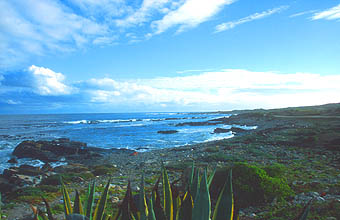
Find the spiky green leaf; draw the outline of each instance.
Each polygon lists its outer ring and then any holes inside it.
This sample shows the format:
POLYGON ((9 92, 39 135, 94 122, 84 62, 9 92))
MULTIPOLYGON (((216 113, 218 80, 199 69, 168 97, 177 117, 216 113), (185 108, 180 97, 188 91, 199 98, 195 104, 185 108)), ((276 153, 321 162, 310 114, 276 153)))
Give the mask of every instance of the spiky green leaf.
POLYGON ((86 217, 90 219, 91 220, 92 220, 92 213, 94 201, 95 185, 95 181, 93 181, 92 184, 90 182, 88 188, 86 204, 85 213, 86 217))
POLYGON ((179 214, 179 218, 177 218, 183 220, 186 219, 192 219, 192 215, 193 201, 192 197, 190 193, 190 191, 186 192, 183 198, 183 201, 182 201, 180 210, 178 216, 179 214))
POLYGON ((153 203, 153 199, 152 198, 148 200, 148 218, 146 219, 151 220, 156 220, 156 217, 154 211, 153 203))
POLYGON ((209 189, 211 184, 217 169, 217 167, 216 165, 213 171, 210 175, 208 179, 208 187, 209 189))
POLYGON ((173 202, 171 188, 167 172, 164 166, 161 167, 163 168, 162 175, 163 190, 164 200, 164 204, 167 220, 173 220, 173 202))
POLYGON ((196 168, 194 172, 194 176, 193 181, 191 185, 190 190, 193 200, 195 200, 197 193, 198 195, 199 187, 200 183, 199 182, 200 177, 199 172, 200 171, 196 168))
POLYGON ((97 205, 95 210, 93 219, 96 220, 103 220, 104 213, 107 201, 108 193, 110 185, 110 181, 112 180, 109 180, 105 188, 103 193, 102 194, 98 204, 97 205))
POLYGON ((234 205, 233 195, 232 184, 232 170, 230 170, 229 176, 226 181, 226 182, 219 195, 218 200, 216 204, 212 220, 231 220, 233 219, 234 205))
POLYGON ((209 190, 207 183, 207 177, 206 170, 205 170, 201 180, 199 189, 198 194, 197 194, 195 199, 193 211, 192 216, 192 220, 208 220, 210 219, 211 205, 210 199, 209 190))
POLYGON ((161 204, 160 196, 158 188, 160 180, 162 176, 162 174, 157 181, 152 191, 152 201, 154 208, 154 212, 157 220, 166 220, 166 218, 164 210, 161 204))
POLYGON ((68 214, 69 216, 72 212, 72 209, 70 197, 68 192, 60 176, 61 189, 63 197, 64 210, 65 218, 68 214))
POLYGON ((141 181, 141 183, 139 195, 139 206, 140 216, 140 220, 146 220, 148 215, 148 208, 147 206, 145 193, 144 186, 144 174, 142 174, 141 181))
POLYGON ((73 213, 77 214, 84 215, 82 204, 80 196, 78 190, 76 190, 76 193, 74 203, 74 208, 73 213))

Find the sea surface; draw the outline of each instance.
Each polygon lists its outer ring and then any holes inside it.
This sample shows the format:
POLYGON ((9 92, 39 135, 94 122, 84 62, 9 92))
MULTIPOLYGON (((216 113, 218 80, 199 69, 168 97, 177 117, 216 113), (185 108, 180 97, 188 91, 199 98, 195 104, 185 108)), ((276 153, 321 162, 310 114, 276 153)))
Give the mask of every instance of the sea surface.
MULTIPOLYGON (((21 142, 25 140, 52 140, 58 138, 68 138, 74 141, 86 142, 88 146, 94 146, 104 148, 122 148, 143 151, 162 148, 168 148, 197 143, 233 137, 233 133, 213 134, 213 130, 218 127, 222 128, 239 127, 246 129, 255 129, 257 126, 237 125, 192 126, 176 126, 177 123, 205 121, 222 117, 227 117, 231 116, 227 114, 211 113, 112 113, 108 114, 53 114, 31 115, 0 115, 0 173, 11 165, 7 161, 11 158, 11 154, 15 147, 21 142), (179 133, 171 134, 160 134, 156 132, 162 130, 177 130, 179 133)), ((18 163, 22 164, 41 165, 43 162, 36 160, 20 159, 18 163)))

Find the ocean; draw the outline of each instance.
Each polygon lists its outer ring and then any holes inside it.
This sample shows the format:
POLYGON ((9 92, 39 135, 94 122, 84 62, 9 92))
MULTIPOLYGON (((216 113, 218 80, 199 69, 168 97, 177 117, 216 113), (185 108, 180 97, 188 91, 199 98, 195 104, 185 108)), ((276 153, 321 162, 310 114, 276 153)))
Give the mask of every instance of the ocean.
MULTIPOLYGON (((52 114, 30 115, 0 115, 0 172, 12 165, 6 162, 11 158, 11 154, 15 147, 21 142, 25 140, 52 140, 58 138, 68 138, 71 140, 85 142, 89 146, 93 146, 103 148, 121 148, 130 149, 138 151, 145 151, 162 148, 168 148, 233 137, 233 133, 213 134, 214 129, 218 127, 223 128, 229 128, 233 126, 241 127, 244 129, 254 129, 254 126, 238 125, 188 126, 175 126, 179 123, 205 121, 222 117, 229 117, 229 114, 209 113, 109 113, 107 114, 52 114), (179 132, 172 134, 160 134, 156 132, 166 130, 176 130, 179 132)), ((43 162, 36 160, 20 159, 19 164, 41 165, 43 162)))

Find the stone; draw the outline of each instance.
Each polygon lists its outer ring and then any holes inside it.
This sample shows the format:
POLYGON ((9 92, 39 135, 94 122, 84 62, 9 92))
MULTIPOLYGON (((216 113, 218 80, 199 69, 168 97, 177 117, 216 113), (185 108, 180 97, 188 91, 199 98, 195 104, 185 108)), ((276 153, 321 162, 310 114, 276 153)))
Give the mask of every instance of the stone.
POLYGON ((162 131, 157 131, 157 133, 162 134, 173 134, 179 132, 176 130, 163 130, 165 131, 160 130, 162 131))
POLYGON ((14 164, 18 163, 17 159, 14 157, 12 158, 6 162, 13 164, 14 164))
POLYGON ((89 149, 86 147, 86 143, 72 141, 62 138, 64 139, 59 139, 52 141, 24 141, 19 144, 14 150, 12 154, 18 158, 27 158, 38 159, 44 162, 54 162, 58 161, 61 157, 65 156, 76 155, 85 155, 89 153, 89 149))
POLYGON ((42 172, 39 167, 36 167, 28 165, 21 165, 18 170, 19 172, 19 174, 31 176, 35 176, 42 175, 42 172))
POLYGON ((9 182, 12 184, 14 184, 18 186, 33 185, 37 183, 37 180, 33 177, 25 175, 15 174, 13 175, 9 178, 9 182))
POLYGON ((5 169, 3 172, 3 177, 9 179, 12 175, 17 174, 19 174, 18 168, 16 167, 12 167, 8 169, 5 169))
POLYGON ((219 128, 215 128, 213 132, 214 133, 218 133, 216 134, 223 133, 227 133, 231 131, 230 129, 219 128))
POLYGON ((16 188, 15 185, 11 184, 8 180, 7 178, 1 177, 0 178, 0 192, 3 194, 9 193, 13 191, 16 188))

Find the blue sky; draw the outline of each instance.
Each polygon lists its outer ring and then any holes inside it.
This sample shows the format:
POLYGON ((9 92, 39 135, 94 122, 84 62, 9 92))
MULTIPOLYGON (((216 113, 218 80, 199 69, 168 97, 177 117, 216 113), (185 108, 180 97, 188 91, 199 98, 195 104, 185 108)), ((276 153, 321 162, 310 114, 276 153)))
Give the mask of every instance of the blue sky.
POLYGON ((208 111, 253 108, 271 108, 322 104, 340 101, 340 1, 334 0, 192 0, 146 0, 134 1, 112 0, 0 0, 0 113, 65 113, 88 112, 185 111, 208 111))

